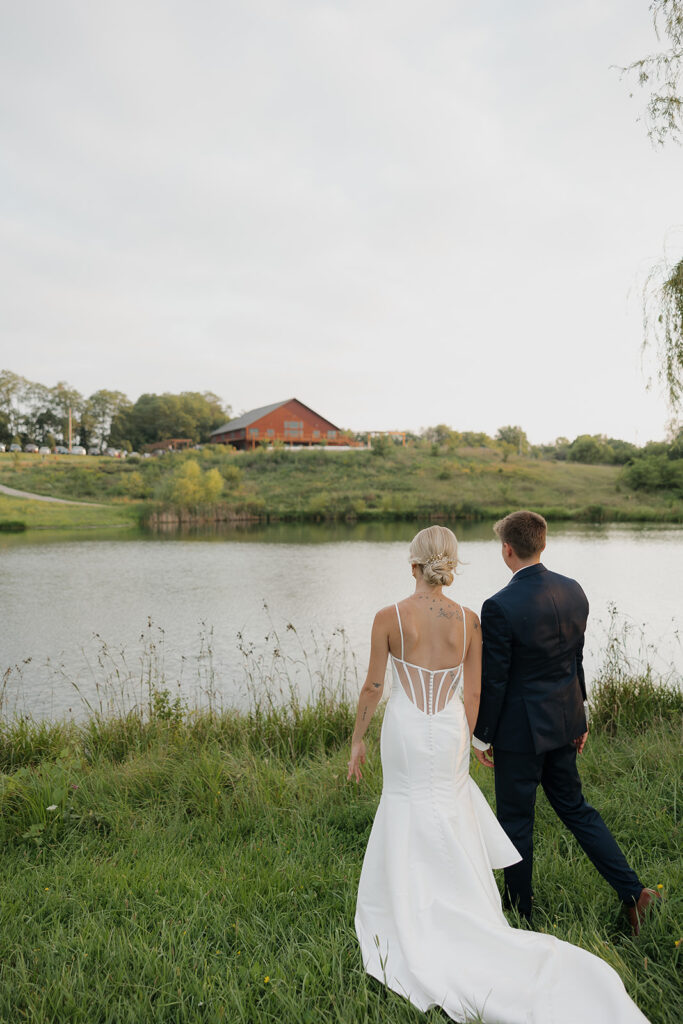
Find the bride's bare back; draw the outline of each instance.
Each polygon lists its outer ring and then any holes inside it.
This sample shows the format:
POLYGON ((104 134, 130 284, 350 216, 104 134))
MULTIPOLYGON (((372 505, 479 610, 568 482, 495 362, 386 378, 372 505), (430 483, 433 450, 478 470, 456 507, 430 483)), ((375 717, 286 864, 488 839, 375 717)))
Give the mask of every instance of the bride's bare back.
POLYGON ((429 715, 438 714, 443 711, 454 695, 463 677, 463 667, 467 646, 467 625, 465 609, 439 594, 417 595, 401 603, 402 611, 397 603, 395 608, 400 637, 400 656, 392 650, 392 637, 389 638, 389 645, 397 678, 409 700, 421 711, 429 715), (409 622, 413 654, 406 653, 406 637, 409 622), (453 649, 457 636, 461 636, 457 656, 453 649), (422 648, 426 650, 424 660, 419 660, 422 648), (437 640, 437 655, 433 652, 437 640))
POLYGON ((397 616, 389 635, 389 650, 393 656, 422 667, 429 671, 459 666, 466 655, 468 631, 464 615, 476 619, 472 611, 436 592, 427 595, 416 594, 398 603, 400 624, 397 616), (401 626, 403 633, 403 655, 401 640, 401 626))

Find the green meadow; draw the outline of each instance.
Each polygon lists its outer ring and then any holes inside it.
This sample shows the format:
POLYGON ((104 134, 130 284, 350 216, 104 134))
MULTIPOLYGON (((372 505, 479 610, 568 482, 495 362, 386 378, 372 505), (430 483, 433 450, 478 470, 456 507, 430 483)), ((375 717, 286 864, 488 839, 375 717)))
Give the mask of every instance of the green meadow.
MULTIPOLYGON (((0 838, 3 850, 0 945, 0 1022, 88 1024, 158 1022, 229 1022, 233 1024, 404 1024, 445 1020, 438 1010, 423 1015, 363 973, 353 927, 356 890, 364 851, 381 789, 377 720, 372 723, 366 779, 358 788, 344 777, 355 708, 342 689, 301 702, 292 694, 281 707, 265 696, 241 714, 212 707, 194 711, 150 678, 145 697, 115 712, 94 708, 79 722, 42 722, 7 716, 0 726, 0 838)), ((635 940, 615 897, 539 794, 535 872, 536 928, 582 946, 611 963, 652 1024, 681 1024, 683 1004, 680 976, 683 930, 681 691, 674 686, 612 670, 593 690, 593 728, 581 763, 587 796, 600 810, 645 883, 658 886, 663 900, 635 940)), ((474 761, 472 773, 491 802, 492 777, 474 761)))

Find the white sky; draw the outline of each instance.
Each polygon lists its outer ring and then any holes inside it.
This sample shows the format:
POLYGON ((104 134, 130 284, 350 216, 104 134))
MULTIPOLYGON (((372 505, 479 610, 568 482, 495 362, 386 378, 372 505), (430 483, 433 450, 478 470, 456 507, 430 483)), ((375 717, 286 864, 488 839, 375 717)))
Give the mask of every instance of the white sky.
POLYGON ((66 380, 87 394, 101 387, 120 389, 134 399, 143 391, 213 390, 239 411, 295 395, 342 427, 414 429, 440 422, 494 433, 499 425, 520 422, 534 442, 597 431, 641 442, 662 435, 668 415, 661 391, 646 392, 641 353, 641 284, 654 259, 683 256, 680 205, 683 149, 672 144, 655 152, 636 118, 646 102, 609 66, 625 64, 657 47, 646 0, 517 1, 375 0, 122 0, 107 4, 70 0, 24 0, 0 5, 0 365, 47 384, 66 380))

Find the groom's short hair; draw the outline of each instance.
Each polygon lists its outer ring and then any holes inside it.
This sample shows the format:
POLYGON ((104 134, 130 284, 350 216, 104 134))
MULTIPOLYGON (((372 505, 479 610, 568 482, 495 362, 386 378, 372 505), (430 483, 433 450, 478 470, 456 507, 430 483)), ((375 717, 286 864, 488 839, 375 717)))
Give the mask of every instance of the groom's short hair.
POLYGON ((542 515, 527 510, 522 510, 511 513, 494 524, 494 531, 502 543, 508 543, 513 549, 518 558, 528 558, 541 552, 545 546, 547 527, 547 523, 542 515))

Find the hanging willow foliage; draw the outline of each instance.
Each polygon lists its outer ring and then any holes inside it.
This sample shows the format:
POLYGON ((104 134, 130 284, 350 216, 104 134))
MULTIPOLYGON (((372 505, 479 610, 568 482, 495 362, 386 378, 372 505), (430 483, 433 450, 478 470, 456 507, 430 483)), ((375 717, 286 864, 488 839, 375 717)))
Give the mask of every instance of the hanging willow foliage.
POLYGON ((680 143, 683 132, 683 97, 681 93, 681 78, 683 74, 683 0, 651 0, 649 7, 652 15, 657 38, 660 43, 666 40, 669 47, 621 68, 622 74, 635 75, 639 85, 651 93, 645 113, 645 121, 650 139, 655 145, 662 145, 669 139, 680 143))
POLYGON ((659 359, 659 379, 664 384, 671 407, 675 410, 679 408, 683 394, 683 258, 672 268, 666 264, 659 264, 649 275, 645 286, 644 311, 645 347, 654 342, 657 348, 659 359))

